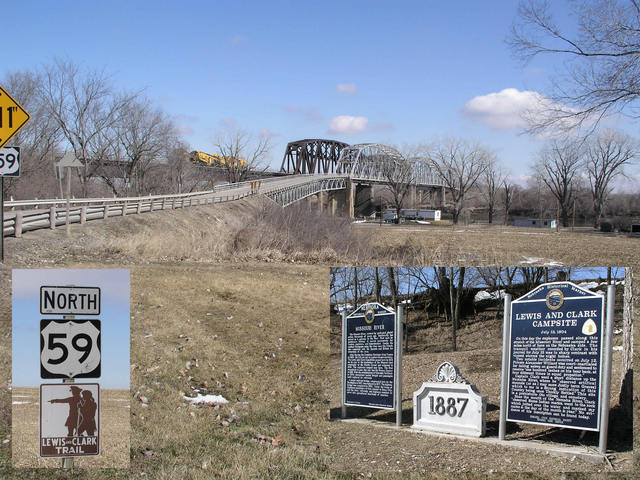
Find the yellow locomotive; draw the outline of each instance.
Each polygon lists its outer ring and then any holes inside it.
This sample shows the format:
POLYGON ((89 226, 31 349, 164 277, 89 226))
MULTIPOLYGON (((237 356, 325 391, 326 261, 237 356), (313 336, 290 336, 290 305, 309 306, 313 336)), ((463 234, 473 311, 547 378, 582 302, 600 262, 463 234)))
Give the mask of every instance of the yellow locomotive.
POLYGON ((245 167, 247 163, 246 159, 234 159, 230 157, 222 156, 215 154, 211 155, 200 151, 195 150, 190 153, 189 157, 192 162, 198 164, 203 164, 209 166, 219 167, 234 166, 245 167))

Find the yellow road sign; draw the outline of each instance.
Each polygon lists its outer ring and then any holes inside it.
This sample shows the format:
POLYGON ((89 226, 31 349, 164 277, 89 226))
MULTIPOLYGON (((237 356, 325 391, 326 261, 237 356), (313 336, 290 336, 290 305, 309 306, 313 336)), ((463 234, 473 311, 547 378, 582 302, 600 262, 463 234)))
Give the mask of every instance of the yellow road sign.
POLYGON ((28 113, 0 86, 0 148, 6 144, 26 123, 30 117, 28 113))

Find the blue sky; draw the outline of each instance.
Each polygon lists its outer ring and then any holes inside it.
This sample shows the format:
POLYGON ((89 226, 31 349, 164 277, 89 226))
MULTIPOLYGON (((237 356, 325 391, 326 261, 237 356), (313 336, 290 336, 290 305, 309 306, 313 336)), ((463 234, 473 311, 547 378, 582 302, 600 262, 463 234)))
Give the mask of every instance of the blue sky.
MULTIPOLYGON (((15 41, 15 48, 3 48, 3 72, 39 67, 56 56, 67 57, 91 69, 106 69, 117 88, 136 90, 144 88, 148 96, 175 118, 191 148, 213 152, 212 136, 228 124, 272 136, 271 166, 279 169, 287 142, 305 138, 333 138, 349 143, 378 142, 398 145, 423 143, 447 136, 459 136, 479 142, 495 150, 500 160, 517 176, 528 174, 534 155, 542 146, 541 140, 522 135, 513 109, 532 100, 530 92, 543 92, 549 85, 549 73, 556 70, 561 59, 541 58, 524 67, 513 59, 504 41, 516 13, 517 1, 469 2, 381 1, 258 1, 125 2, 33 1, 3 5, 3 35, 15 41)), ((636 131, 638 126, 619 118, 611 124, 636 131)), ((566 6, 555 2, 559 21, 567 15, 566 6)))
POLYGON ((12 277, 12 384, 20 386, 37 386, 42 383, 57 383, 57 380, 45 380, 40 378, 40 343, 39 338, 40 320, 44 318, 61 318, 61 315, 41 315, 39 308, 40 286, 60 286, 69 285, 95 287, 101 287, 101 314, 97 316, 78 316, 77 319, 96 318, 101 319, 101 350, 102 374, 99 379, 78 379, 79 382, 97 382, 104 388, 129 388, 130 334, 129 294, 130 290, 130 279, 129 270, 119 269, 97 270, 87 269, 81 270, 65 269, 13 269, 12 277))

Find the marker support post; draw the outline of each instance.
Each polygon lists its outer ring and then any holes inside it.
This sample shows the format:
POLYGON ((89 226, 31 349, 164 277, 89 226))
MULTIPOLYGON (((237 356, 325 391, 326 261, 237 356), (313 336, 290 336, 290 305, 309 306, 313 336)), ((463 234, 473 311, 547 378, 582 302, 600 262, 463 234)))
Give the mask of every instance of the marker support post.
POLYGON ((396 426, 399 427, 402 425, 402 380, 401 376, 402 372, 402 341, 403 337, 402 333, 403 317, 403 310, 402 306, 398 306, 396 314, 396 328, 395 326, 396 334, 395 345, 396 349, 395 362, 395 373, 396 409, 396 426))
POLYGON ((611 375, 612 353, 612 337, 614 318, 615 294, 615 286, 610 284, 607 288, 606 321, 606 329, 604 333, 603 358, 601 396, 600 400, 601 408, 599 446, 599 453, 606 455, 607 444, 609 413, 609 406, 611 375))
POLYGON ((511 294, 506 294, 505 297, 504 308, 503 331, 502 369, 501 374, 500 416, 499 417, 499 440, 504 440, 506 433, 506 424, 508 388, 508 365, 510 354, 510 347, 511 325, 510 319, 511 315, 511 304, 512 298, 511 294))
POLYGON ((342 353, 341 357, 342 365, 342 386, 341 409, 341 418, 345 419, 347 415, 347 406, 345 405, 346 393, 346 371, 347 367, 346 362, 347 331, 346 322, 346 318, 347 314, 345 309, 343 309, 342 314, 342 353))

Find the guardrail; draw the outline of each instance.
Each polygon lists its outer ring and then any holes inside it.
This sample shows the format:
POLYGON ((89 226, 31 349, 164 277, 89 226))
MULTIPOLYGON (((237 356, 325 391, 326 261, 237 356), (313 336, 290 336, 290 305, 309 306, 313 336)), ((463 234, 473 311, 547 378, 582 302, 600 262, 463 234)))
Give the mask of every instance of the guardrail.
MULTIPOLYGON (((274 177, 251 181, 218 185, 212 190, 179 194, 120 198, 91 198, 70 200, 67 219, 67 199, 55 199, 4 201, 5 209, 2 230, 4 236, 12 235, 20 238, 24 232, 45 228, 54 229, 59 226, 74 223, 84 224, 87 220, 102 219, 117 216, 124 216, 153 211, 182 208, 193 206, 237 200, 258 193, 270 196, 275 192, 291 189, 291 186, 274 186, 268 184, 278 181, 287 183, 286 177, 274 177), (255 188, 255 181, 263 184, 259 189, 255 188), (230 190, 239 190, 231 193, 230 190)), ((315 175, 303 175, 308 178, 315 175)))

